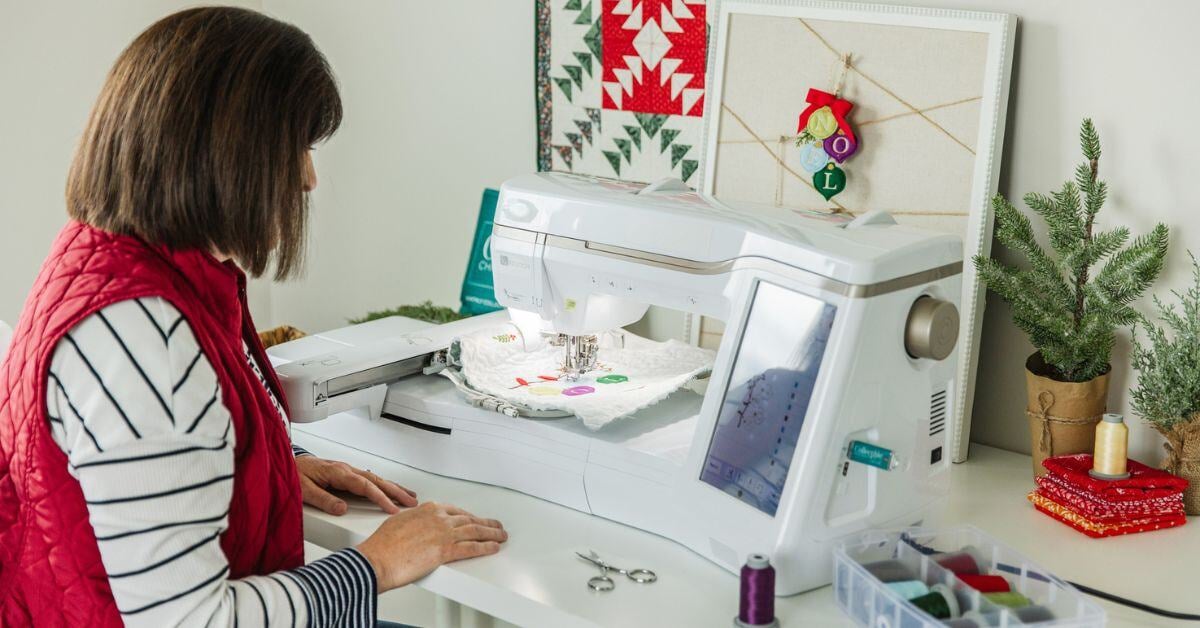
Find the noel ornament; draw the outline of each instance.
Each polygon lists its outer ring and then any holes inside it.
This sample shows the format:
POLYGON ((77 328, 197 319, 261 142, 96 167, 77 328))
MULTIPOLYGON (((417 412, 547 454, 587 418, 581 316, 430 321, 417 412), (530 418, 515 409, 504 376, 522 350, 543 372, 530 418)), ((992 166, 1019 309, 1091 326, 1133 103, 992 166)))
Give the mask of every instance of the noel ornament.
POLYGON ((817 140, 823 140, 831 136, 838 130, 839 126, 837 118, 829 107, 825 106, 818 109, 809 117, 804 128, 810 134, 817 140))
POLYGON ((840 132, 827 137, 822 144, 822 150, 829 157, 841 164, 857 150, 857 143, 850 137, 840 132))
POLYGON ((832 162, 830 162, 821 170, 814 174, 813 181, 814 187, 827 201, 837 194, 844 190, 846 185, 846 176, 844 171, 832 162))
POLYGON ((807 130, 815 139, 823 140, 839 130, 852 141, 857 142, 846 116, 853 107, 852 103, 835 95, 816 89, 810 89, 806 98, 809 105, 800 115, 797 132, 802 133, 807 130), (810 124, 815 115, 818 119, 815 130, 810 124), (821 135, 817 135, 816 130, 829 131, 821 135))
POLYGON ((846 173, 835 164, 842 164, 858 150, 858 141, 847 117, 854 104, 838 95, 811 88, 806 99, 809 106, 799 115, 797 144, 801 147, 800 160, 803 169, 812 173, 814 187, 827 201, 846 188, 846 173))
POLYGON ((822 169, 830 160, 829 155, 821 144, 807 143, 800 148, 800 164, 803 169, 810 173, 815 173, 822 169))

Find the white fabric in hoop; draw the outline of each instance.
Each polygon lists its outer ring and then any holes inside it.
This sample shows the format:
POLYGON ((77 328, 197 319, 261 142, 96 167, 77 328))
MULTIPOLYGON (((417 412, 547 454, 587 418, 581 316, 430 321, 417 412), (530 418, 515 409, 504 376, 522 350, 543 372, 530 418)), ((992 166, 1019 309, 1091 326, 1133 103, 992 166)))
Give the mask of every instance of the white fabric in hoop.
POLYGON ((547 346, 527 353, 511 327, 500 327, 459 337, 461 372, 473 388, 506 401, 539 410, 562 410, 573 413, 590 429, 597 430, 609 423, 660 401, 698 377, 711 371, 716 353, 675 340, 658 343, 624 331, 615 332, 624 337, 623 348, 601 347, 597 353, 599 368, 572 382, 550 379, 559 377, 564 355, 562 347, 547 346))

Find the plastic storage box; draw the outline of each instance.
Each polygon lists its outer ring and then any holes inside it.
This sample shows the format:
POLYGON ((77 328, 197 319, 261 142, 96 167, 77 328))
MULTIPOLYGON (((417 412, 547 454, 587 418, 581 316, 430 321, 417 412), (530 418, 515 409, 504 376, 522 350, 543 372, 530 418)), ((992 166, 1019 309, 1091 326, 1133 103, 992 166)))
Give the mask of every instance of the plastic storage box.
POLYGON ((875 628, 916 628, 950 626, 1010 626, 1029 625, 1077 628, 1104 627, 1107 616, 1102 608, 1074 588, 1012 549, 974 527, 964 526, 940 530, 917 528, 889 531, 870 531, 841 541, 835 545, 834 593, 838 606, 859 625, 875 628), (1021 593, 1044 610, 1024 611, 997 605, 966 584, 937 561, 951 564, 948 555, 964 553, 973 558, 979 573, 1003 576, 1013 591, 1021 593), (873 574, 882 572, 885 566, 910 573, 927 585, 945 585, 953 595, 957 621, 938 619, 916 606, 873 574), (879 561, 895 561, 886 566, 879 561), (1021 621, 1023 614, 1031 621, 1021 621))

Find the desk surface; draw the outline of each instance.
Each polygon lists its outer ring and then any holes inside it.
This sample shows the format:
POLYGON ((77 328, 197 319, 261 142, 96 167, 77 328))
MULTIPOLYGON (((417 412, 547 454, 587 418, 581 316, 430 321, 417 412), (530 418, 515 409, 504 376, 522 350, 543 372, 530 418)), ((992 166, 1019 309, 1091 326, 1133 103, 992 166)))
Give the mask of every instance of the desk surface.
MULTIPOLYGON (((520 626, 729 626, 738 608, 738 578, 681 546, 657 536, 505 489, 433 475, 297 431, 296 442, 316 454, 369 469, 415 490, 421 499, 453 503, 477 514, 502 519, 511 537, 498 555, 442 566, 416 586, 520 626), (588 591, 584 582, 596 572, 572 554, 578 548, 592 548, 615 564, 654 569, 660 580, 651 586, 618 580, 616 590, 603 595, 588 591)), ((1024 496, 1032 487, 1028 457, 973 444, 969 462, 955 466, 950 495, 931 515, 929 524, 938 526, 970 523, 995 536, 1063 578, 1171 610, 1200 613, 1200 598, 1192 594, 1195 557, 1200 556, 1200 527, 1193 524, 1180 528, 1107 539, 1091 539, 1035 511, 1024 496)), ((336 517, 305 507, 306 540, 332 550, 360 542, 376 528, 385 515, 370 504, 358 503, 344 516, 336 517)), ((835 606, 830 586, 803 594, 776 599, 776 612, 784 626, 832 626, 851 625, 835 606)), ((1109 614, 1109 626, 1164 626, 1183 625, 1101 601, 1109 614)))

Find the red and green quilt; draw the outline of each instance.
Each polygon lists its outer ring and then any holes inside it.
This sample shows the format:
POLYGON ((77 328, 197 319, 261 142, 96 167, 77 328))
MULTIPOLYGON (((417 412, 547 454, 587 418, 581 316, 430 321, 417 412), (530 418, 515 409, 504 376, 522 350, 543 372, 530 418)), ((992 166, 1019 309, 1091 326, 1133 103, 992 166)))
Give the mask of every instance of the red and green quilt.
POLYGON ((699 165, 708 39, 706 0, 537 0, 537 32, 538 168, 645 182, 672 176, 691 182, 699 165))

